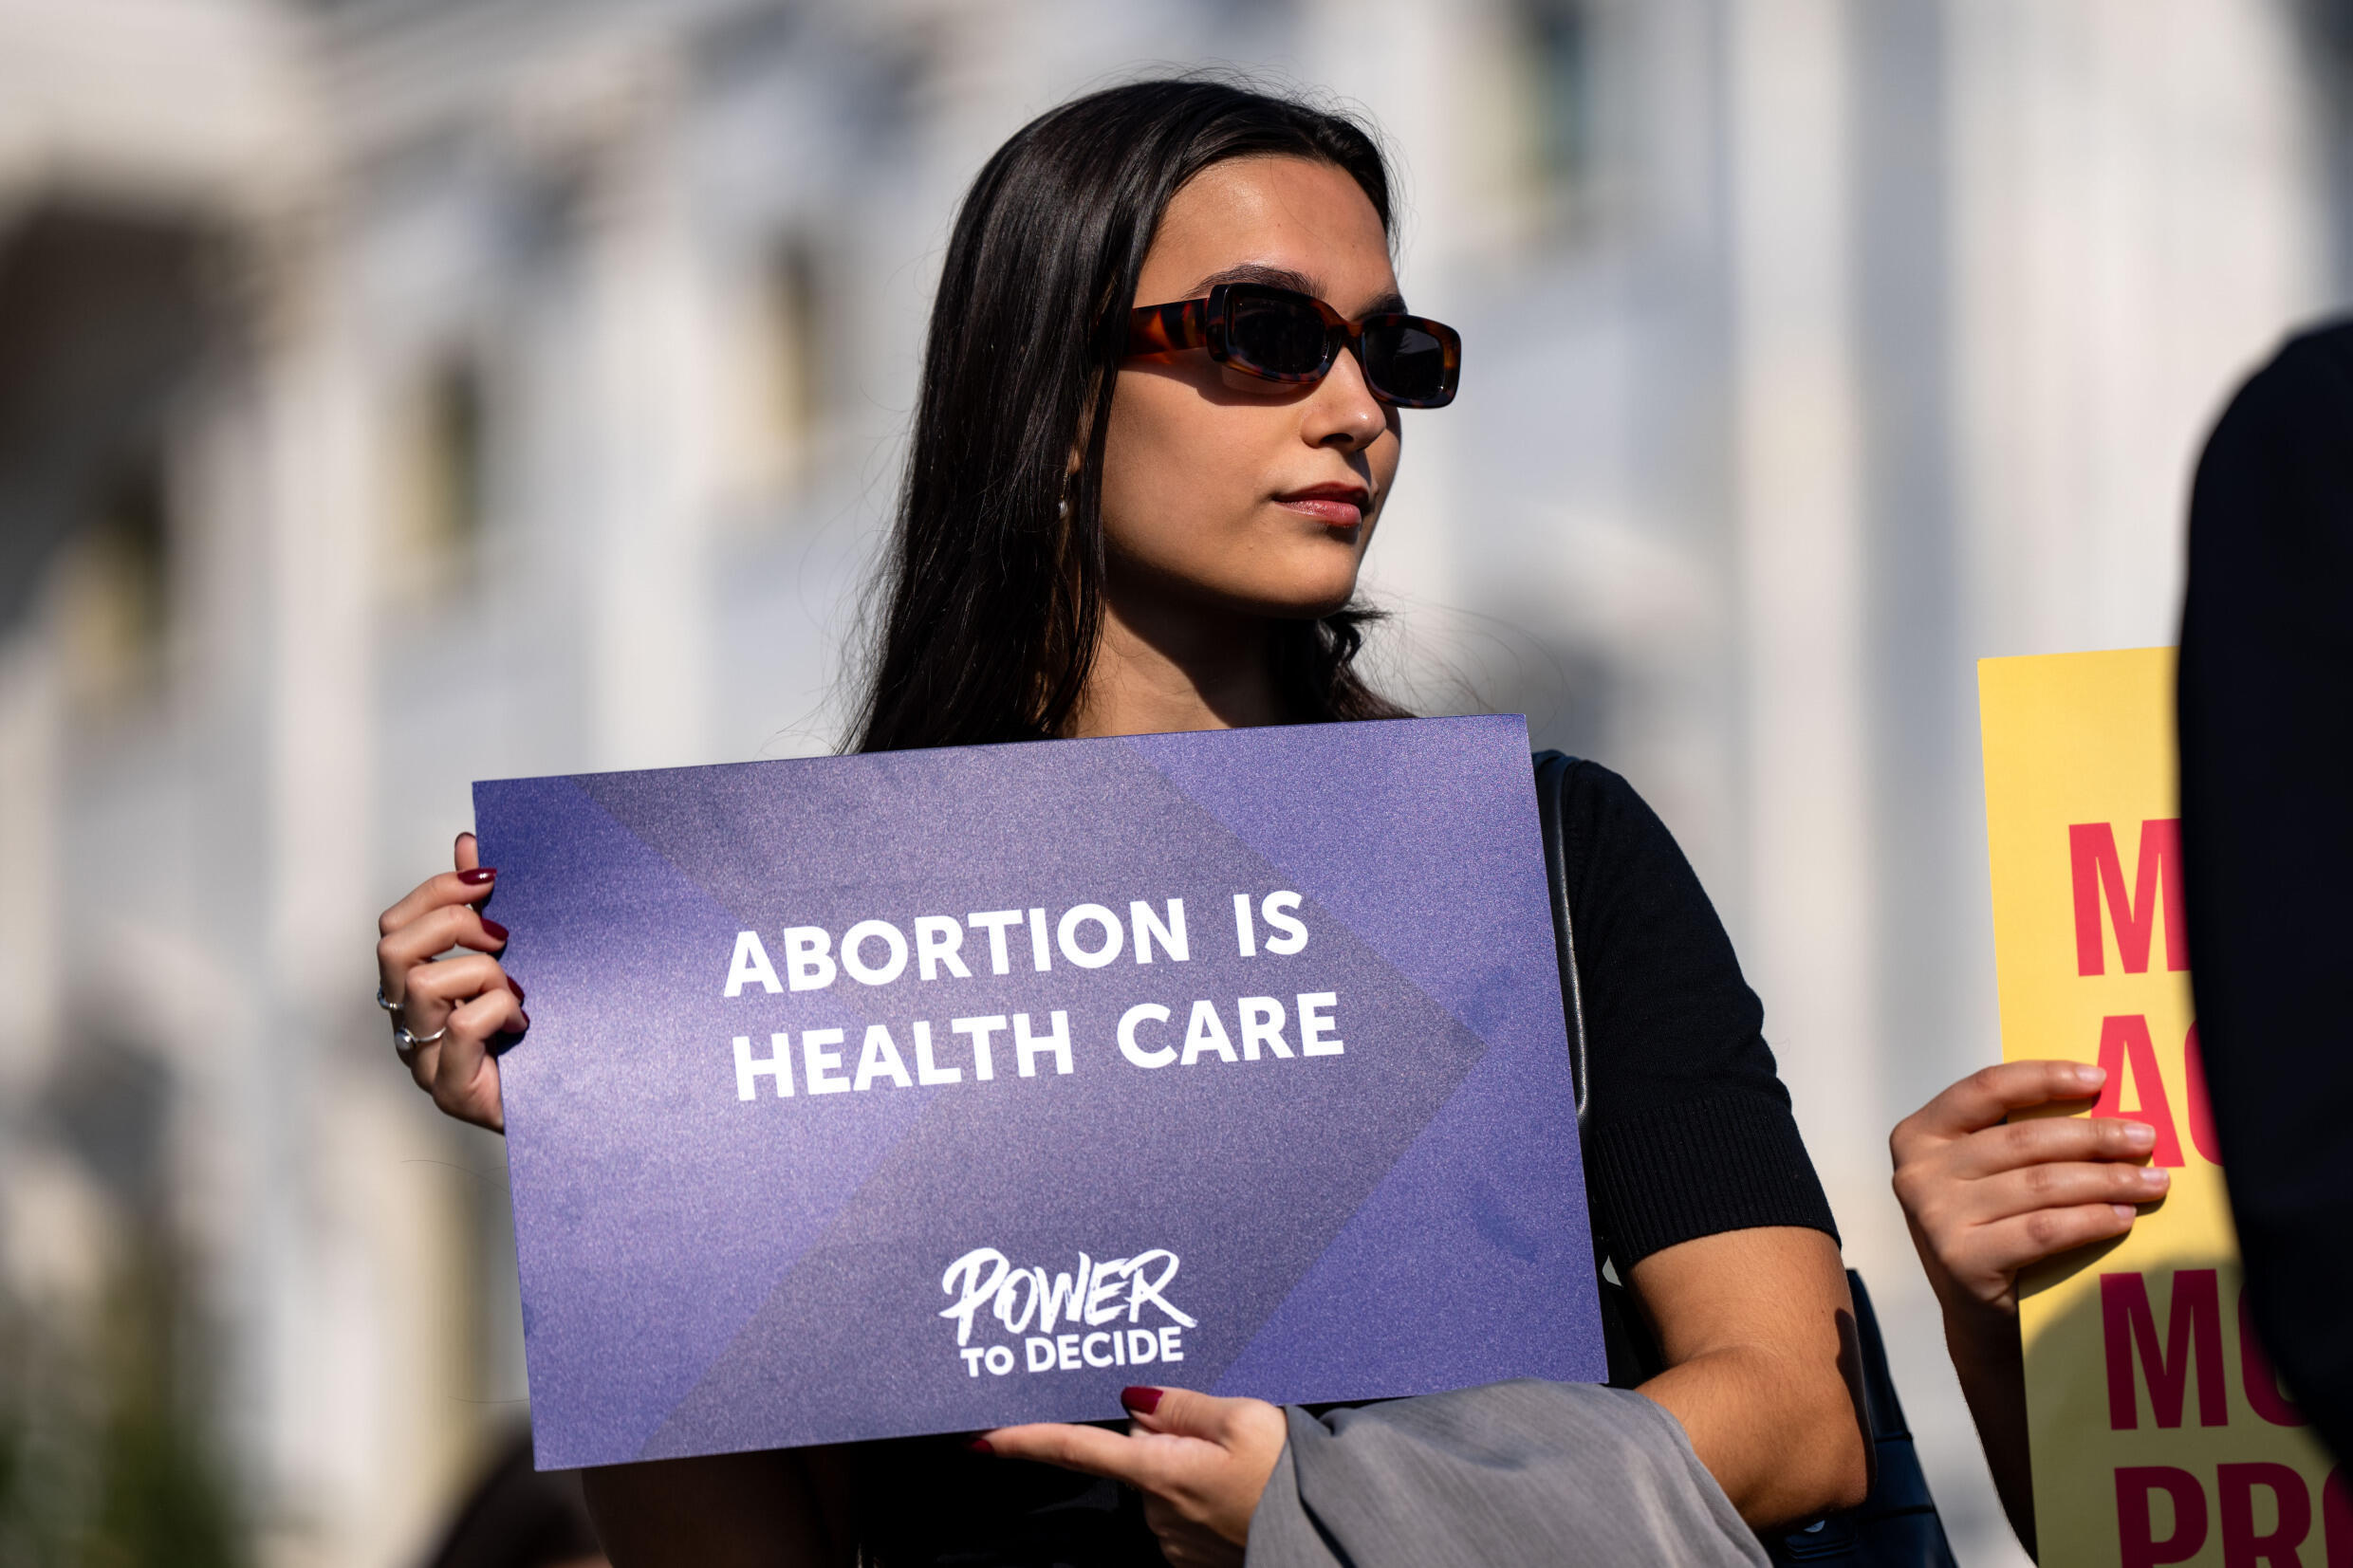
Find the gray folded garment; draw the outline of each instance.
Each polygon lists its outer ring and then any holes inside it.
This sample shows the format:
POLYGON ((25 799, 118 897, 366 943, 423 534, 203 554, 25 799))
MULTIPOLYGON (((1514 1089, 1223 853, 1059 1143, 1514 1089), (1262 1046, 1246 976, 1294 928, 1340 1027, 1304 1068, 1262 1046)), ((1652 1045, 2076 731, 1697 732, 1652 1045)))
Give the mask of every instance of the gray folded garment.
POLYGON ((1598 1386, 1521 1380, 1332 1411, 1322 1420, 1290 1407, 1288 1439, 1251 1522, 1246 1568, 1491 1568, 1494 1565, 1667 1563, 1766 1567, 1768 1559, 1672 1415, 1640 1393, 1598 1386))

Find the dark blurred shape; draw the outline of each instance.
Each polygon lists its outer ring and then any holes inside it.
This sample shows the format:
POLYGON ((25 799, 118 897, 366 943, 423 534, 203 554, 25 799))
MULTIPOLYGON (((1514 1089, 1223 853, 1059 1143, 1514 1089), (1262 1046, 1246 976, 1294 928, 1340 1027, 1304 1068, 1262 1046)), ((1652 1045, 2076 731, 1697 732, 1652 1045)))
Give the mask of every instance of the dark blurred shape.
POLYGON ((776 361, 771 372, 775 389, 771 414, 780 438, 795 450, 805 447, 814 433, 823 405, 824 380, 828 361, 824 303, 826 295, 817 246, 806 236, 794 234, 774 243, 767 275, 773 321, 768 347, 776 361))
POLYGON ((123 1222, 117 1256, 94 1312, 79 1317, 0 1294, 0 1563, 83 1562, 179 1568, 232 1568, 246 1560, 233 1482, 213 1437, 211 1340, 191 1263, 172 1225, 165 1148, 176 1088, 172 1072, 152 1053, 106 1029, 78 1031, 40 1096, 43 1116, 123 1222))
POLYGON ((232 1501, 233 1489, 204 1419, 204 1369, 188 1364, 201 1343, 194 1334, 194 1285, 177 1245, 157 1227, 145 1227, 112 1293, 101 1343, 100 1385, 106 1397, 96 1449, 101 1480, 88 1544, 88 1561, 193 1568, 229 1568, 247 1559, 232 1501))
POLYGON ((116 1564, 122 1568, 241 1568, 248 1560, 233 1483, 211 1436, 209 1370, 190 1268, 162 1226, 135 1223, 95 1312, 83 1321, 64 1325, 0 1296, 0 1564, 116 1564))
POLYGON ((2353 1455, 2353 1023, 2344 993, 2353 882, 2353 323, 2294 339, 2239 392, 2208 442, 2194 489, 2179 686, 2183 827, 2192 962, 2201 1048, 2256 1320, 2287 1384, 2336 1455, 2353 1455))
POLYGON ((166 670, 175 590, 172 531, 160 453, 155 444, 143 441, 111 460, 82 488, 88 505, 61 512, 68 535, 61 599, 66 610, 63 638, 67 659, 67 698, 79 713, 109 712, 159 692, 166 670))
POLYGON ((428 1560, 432 1568, 557 1568, 561 1565, 603 1563, 602 1552, 586 1509, 577 1472, 534 1470, 529 1434, 525 1430, 504 1448, 483 1481, 467 1500, 444 1541, 428 1560))
POLYGON ((427 438, 431 460, 428 526, 434 535, 430 543, 454 552, 470 549, 480 531, 487 504, 484 399, 480 373, 471 360, 454 357, 435 373, 426 394, 427 438))
POLYGON ((1516 8, 1520 46, 1517 51, 1526 74, 1533 150, 1543 189, 1536 198, 1555 223, 1575 223, 1589 192, 1598 162, 1594 19, 1587 0, 1522 0, 1516 8))
POLYGON ((164 1143, 175 1087, 170 1072, 151 1053, 110 1033, 93 1032, 76 1040, 46 1091, 46 1111, 82 1162, 129 1216, 160 1231, 167 1227, 164 1143))
POLYGON ((0 233, 0 632, 21 616, 52 551, 95 503, 126 456, 148 437, 200 351, 203 340, 205 263, 213 243, 203 229, 166 217, 53 206, 32 212, 0 233))
POLYGON ((2338 49, 2353 54, 2353 0, 2305 0, 2304 9, 2308 23, 2323 42, 2338 49))
POLYGON ((2314 140, 2326 184, 2335 197, 2326 211, 2334 271, 2339 278, 2353 276, 2353 0, 2302 0, 2297 9, 2301 63, 2315 89, 2312 98, 2318 117, 2314 140))
MULTIPOLYGON (((1143 1518, 1140 1494, 1117 1483, 1042 1464, 978 1455, 969 1449, 970 1434, 947 1434, 858 1445, 849 1449, 858 1467, 857 1493, 862 1551, 886 1568, 1022 1568, 1041 1564, 1085 1564, 1092 1568, 1164 1568, 1164 1560, 1143 1518)), ((1090 1423, 1112 1430, 1123 1430, 1125 1423, 1090 1423)))

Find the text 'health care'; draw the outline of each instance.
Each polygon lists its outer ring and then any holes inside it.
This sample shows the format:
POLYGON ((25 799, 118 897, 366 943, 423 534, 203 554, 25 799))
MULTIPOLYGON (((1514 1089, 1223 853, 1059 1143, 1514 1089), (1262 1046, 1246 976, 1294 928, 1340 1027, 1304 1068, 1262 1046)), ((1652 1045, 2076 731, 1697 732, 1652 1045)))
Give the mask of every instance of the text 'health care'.
MULTIPOLYGON (((910 932, 879 917, 859 920, 839 935, 821 926, 791 926, 781 932, 782 974, 758 931, 739 931, 728 966, 724 997, 828 990, 843 978, 865 987, 973 979, 977 963, 998 977, 1010 974, 1021 946, 1034 972, 1052 972, 1058 960, 1082 970, 1102 969, 1125 956, 1136 966, 1192 961, 1185 900, 1172 896, 1158 908, 1131 899, 1125 920, 1102 903, 1076 903, 1051 920, 1044 907, 915 916, 910 932), (978 933, 968 957, 967 933, 978 933)), ((848 1026, 770 1031, 765 1055, 749 1033, 732 1039, 737 1097, 752 1101, 765 1077, 778 1098, 995 1081, 1000 1036, 1018 1079, 1035 1079, 1042 1060, 1065 1076, 1077 1068, 1067 1009, 1052 1007, 1042 1029, 1029 1011, 947 1017, 939 1029, 927 1018, 865 1024, 853 1065, 848 1026)), ((1178 1037, 1174 1007, 1156 999, 1126 1005, 1113 1032, 1119 1059, 1136 1068, 1338 1057, 1344 1053, 1334 990, 1235 997, 1230 1004, 1194 998, 1178 1037)), ((1306 951, 1310 940, 1299 893, 1231 895, 1236 956, 1290 958, 1306 951)))

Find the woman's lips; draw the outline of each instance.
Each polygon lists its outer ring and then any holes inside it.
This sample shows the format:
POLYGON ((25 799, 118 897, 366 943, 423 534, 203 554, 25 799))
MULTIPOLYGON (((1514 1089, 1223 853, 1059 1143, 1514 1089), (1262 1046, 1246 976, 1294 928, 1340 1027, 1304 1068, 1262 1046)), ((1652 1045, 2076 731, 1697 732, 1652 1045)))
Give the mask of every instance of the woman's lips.
POLYGON ((1353 528, 1360 526, 1363 517, 1363 503, 1367 498, 1361 492, 1338 492, 1323 493, 1312 491, 1276 498, 1278 505, 1331 527, 1353 528))

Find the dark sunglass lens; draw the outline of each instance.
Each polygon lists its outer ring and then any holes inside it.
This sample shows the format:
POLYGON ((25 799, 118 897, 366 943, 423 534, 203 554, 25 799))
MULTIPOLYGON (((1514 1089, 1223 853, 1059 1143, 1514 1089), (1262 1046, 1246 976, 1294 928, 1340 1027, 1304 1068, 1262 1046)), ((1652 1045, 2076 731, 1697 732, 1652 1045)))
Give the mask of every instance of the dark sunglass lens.
POLYGON ((1326 338, 1325 323, 1317 313, 1305 304, 1261 297, 1244 297, 1233 300, 1227 343, 1229 357, 1244 368, 1274 376, 1305 378, 1323 368, 1326 338))
POLYGON ((1402 323, 1380 323, 1367 330, 1364 341, 1367 380, 1376 391, 1403 401, 1423 401, 1443 395, 1446 355, 1443 340, 1419 326, 1402 323))

